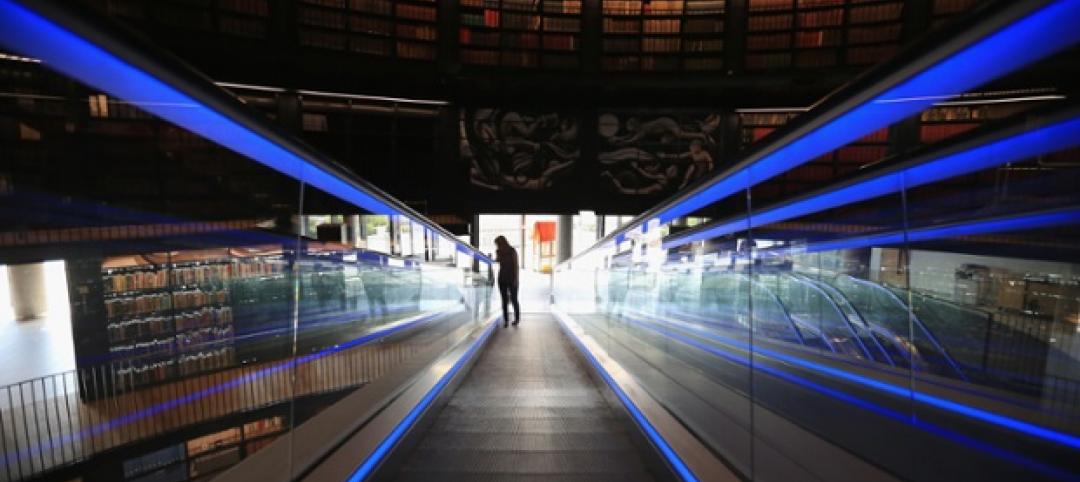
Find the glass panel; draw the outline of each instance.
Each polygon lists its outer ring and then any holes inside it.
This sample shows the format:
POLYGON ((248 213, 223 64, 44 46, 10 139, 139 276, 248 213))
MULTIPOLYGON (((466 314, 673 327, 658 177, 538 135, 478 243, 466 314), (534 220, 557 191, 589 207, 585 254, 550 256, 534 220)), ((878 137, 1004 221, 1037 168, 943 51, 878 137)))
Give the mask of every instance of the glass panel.
POLYGON ((193 103, 165 103, 151 95, 131 103, 48 70, 48 63, 1 60, 0 146, 0 264, 6 264, 16 317, 4 317, 0 342, 19 360, 6 368, 0 391, 4 412, 2 430, 8 480, 25 479, 90 458, 131 480, 160 472, 183 478, 211 476, 293 427, 288 372, 278 369, 293 354, 294 269, 301 218, 299 182, 146 111, 148 105, 161 115, 207 110, 193 103), (49 292, 69 293, 58 310, 50 306, 49 292))
POLYGON ((653 396, 703 442, 742 473, 751 473, 751 434, 749 349, 750 329, 748 240, 744 238, 721 242, 697 242, 668 250, 660 245, 666 230, 655 227, 620 242, 603 246, 562 265, 554 273, 555 308, 571 317, 653 396))
MULTIPOLYGON (((391 211, 395 203, 356 187, 346 173, 329 182, 321 168, 279 150, 280 138, 268 143, 259 131, 247 129, 266 119, 245 118, 243 125, 228 116, 261 115, 213 111, 193 96, 157 97, 171 85, 129 101, 49 70, 51 62, 0 54, 0 267, 5 295, 0 298, 0 347, 17 358, 0 379, 0 434, 6 480, 27 480, 89 462, 106 480, 210 480, 244 459, 263 451, 280 455, 292 475, 308 470, 313 447, 296 429, 336 403, 379 380, 407 380, 490 319, 491 270, 486 263, 474 263, 474 253, 436 227, 401 215, 373 214, 356 203, 391 211), (232 129, 238 136, 225 140, 218 129, 232 129), (335 195, 318 186, 335 186, 335 195)), ((296 112, 296 97, 265 94, 257 106, 271 112, 296 112)), ((134 84, 154 80, 123 70, 101 89, 123 91, 134 84)), ((313 117, 294 123, 318 130, 325 120, 313 117)), ((336 434, 319 433, 317 443, 336 434)))
MULTIPOLYGON (((797 126, 781 127, 799 112, 743 112, 743 142, 750 145, 746 169, 652 211, 653 217, 555 268, 553 307, 578 324, 679 421, 742 476, 752 480, 1075 480, 1075 460, 1080 441, 1077 409, 1080 307, 1078 268, 1080 124, 1077 102, 1054 90, 979 90, 936 101, 937 84, 873 106, 923 101, 926 108, 890 125, 860 125, 861 137, 837 146, 828 129, 801 137, 797 126), (682 217, 662 226, 658 219, 686 216, 710 218, 701 224, 682 217), (793 142, 768 133, 779 126, 793 142)), ((993 84, 1019 86, 1052 66, 1076 63, 1073 49, 993 84)), ((805 7, 835 15, 821 2, 751 2, 750 9, 762 18, 805 7)), ((609 235, 622 220, 608 216, 603 230, 609 235)), ((894 2, 871 2, 896 13, 894 2)))

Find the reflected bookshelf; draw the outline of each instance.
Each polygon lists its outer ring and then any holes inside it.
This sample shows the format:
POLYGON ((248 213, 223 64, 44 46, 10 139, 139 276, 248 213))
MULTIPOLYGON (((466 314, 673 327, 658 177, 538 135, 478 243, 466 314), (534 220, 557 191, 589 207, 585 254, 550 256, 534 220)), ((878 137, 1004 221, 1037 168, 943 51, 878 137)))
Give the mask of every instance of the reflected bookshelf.
POLYGON ((73 296, 73 332, 84 397, 93 398, 232 367, 253 356, 237 352, 236 335, 238 331, 250 333, 274 328, 277 320, 263 308, 252 309, 252 305, 277 304, 279 312, 287 309, 287 285, 287 263, 279 247, 272 249, 245 247, 186 250, 119 255, 76 262, 68 269, 69 289, 73 296))

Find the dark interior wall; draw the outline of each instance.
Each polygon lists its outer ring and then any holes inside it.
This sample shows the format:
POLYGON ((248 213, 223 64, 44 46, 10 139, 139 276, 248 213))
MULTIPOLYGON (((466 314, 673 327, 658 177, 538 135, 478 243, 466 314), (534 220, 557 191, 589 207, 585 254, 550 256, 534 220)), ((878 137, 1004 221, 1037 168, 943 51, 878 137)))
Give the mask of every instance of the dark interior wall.
MULTIPOLYGON (((461 5, 451 0, 438 1, 436 48, 428 58, 414 59, 398 48, 376 53, 356 49, 357 34, 334 31, 335 16, 351 7, 318 8, 300 0, 256 0, 246 12, 227 2, 83 0, 88 15, 103 16, 113 27, 132 30, 168 50, 213 79, 281 87, 288 92, 305 89, 439 99, 448 103, 420 114, 389 103, 365 110, 362 103, 340 102, 293 94, 297 107, 291 111, 276 97, 261 109, 333 159, 427 215, 453 215, 466 220, 474 212, 528 212, 571 213, 586 209, 615 214, 640 213, 670 195, 709 165, 703 161, 689 177, 691 137, 665 134, 663 128, 644 141, 648 148, 612 143, 610 138, 626 138, 629 119, 645 122, 669 118, 682 129, 692 130, 712 114, 719 115, 723 127, 705 143, 714 170, 730 164, 738 153, 783 122, 758 122, 735 113, 735 108, 810 105, 869 66, 864 63, 839 62, 828 66, 791 65, 763 70, 753 69, 756 44, 765 34, 756 30, 761 18, 782 18, 787 13, 754 11, 745 0, 730 0, 723 15, 724 69, 709 71, 613 71, 604 67, 609 57, 601 2, 583 2, 577 69, 559 69, 472 65, 462 58, 461 5), (547 144, 565 120, 576 125, 576 141, 561 148, 578 152, 568 165, 547 146, 539 145, 537 157, 496 149, 504 158, 499 172, 512 174, 500 184, 471 175, 472 159, 462 157, 464 115, 486 109, 530 119, 554 116, 554 124, 544 126, 547 144), (613 117, 618 127, 610 137, 600 133, 613 117), (623 148, 637 148, 644 152, 636 154, 623 148), (331 16, 311 16, 316 10, 331 16)), ((945 28, 963 10, 994 2, 967 2, 962 10, 945 11, 933 0, 906 0, 899 18, 898 44, 908 43, 934 28, 945 28)), ((779 195, 837 176, 871 160, 837 155, 770 183, 762 192, 779 195)), ((1051 76, 1028 73, 1016 85, 1065 85, 1068 70, 1042 69, 1051 76)), ((844 58, 857 47, 844 44, 831 48, 844 58)), ((884 150, 880 138, 861 151, 884 150)), ((854 2, 845 2, 846 22, 851 19, 854 2)), ((805 53, 791 46, 792 59, 805 53)))
POLYGON ((631 108, 582 103, 542 107, 526 104, 467 106, 441 106, 421 109, 389 107, 380 112, 358 112, 343 101, 300 98, 301 127, 296 133, 304 140, 354 172, 425 214, 454 214, 466 219, 473 212, 575 213, 582 210, 622 214, 640 212, 715 169, 728 165, 740 142, 730 110, 631 108))

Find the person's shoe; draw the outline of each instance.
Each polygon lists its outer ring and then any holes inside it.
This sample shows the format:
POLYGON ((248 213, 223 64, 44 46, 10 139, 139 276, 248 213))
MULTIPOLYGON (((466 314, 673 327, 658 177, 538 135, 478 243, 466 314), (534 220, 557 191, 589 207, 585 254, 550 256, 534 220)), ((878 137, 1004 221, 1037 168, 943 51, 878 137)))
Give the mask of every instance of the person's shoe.
POLYGON ((507 328, 509 325, 507 321, 504 321, 504 328, 507 328))
POLYGON ((519 324, 520 320, 515 320, 512 324, 515 326, 519 324))

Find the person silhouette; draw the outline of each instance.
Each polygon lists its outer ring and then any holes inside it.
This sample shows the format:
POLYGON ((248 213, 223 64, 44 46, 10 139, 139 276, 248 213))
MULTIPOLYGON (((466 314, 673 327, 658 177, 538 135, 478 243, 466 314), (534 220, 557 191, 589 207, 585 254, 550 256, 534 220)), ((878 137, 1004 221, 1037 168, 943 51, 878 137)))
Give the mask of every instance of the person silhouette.
POLYGON ((496 260, 499 264, 498 286, 502 304, 504 327, 509 326, 509 319, 508 304, 513 303, 515 318, 512 324, 517 325, 520 321, 520 308, 518 298, 519 279, 518 256, 516 251, 508 242, 504 236, 497 236, 494 241, 496 245, 496 260))

